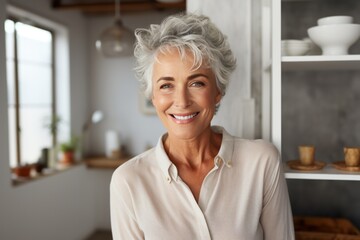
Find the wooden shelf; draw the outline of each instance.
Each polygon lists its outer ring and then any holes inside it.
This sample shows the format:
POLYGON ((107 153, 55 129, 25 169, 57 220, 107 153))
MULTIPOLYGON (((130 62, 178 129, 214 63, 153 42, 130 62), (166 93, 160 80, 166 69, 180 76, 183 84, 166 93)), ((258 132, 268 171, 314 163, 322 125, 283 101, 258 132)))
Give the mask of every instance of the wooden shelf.
POLYGON ((284 166, 285 176, 286 179, 294 179, 315 180, 334 180, 355 181, 360 181, 360 172, 350 172, 338 170, 330 166, 329 164, 322 169, 323 170, 315 171, 304 171, 294 170, 289 168, 286 162, 284 162, 284 166))
POLYGON ((285 56, 281 57, 282 64, 282 68, 284 71, 305 70, 360 70, 360 55, 350 55, 328 56, 323 55, 303 56, 285 56))
POLYGON ((111 169, 115 169, 130 159, 130 157, 126 157, 119 159, 111 159, 104 157, 96 157, 92 158, 89 158, 85 160, 87 167, 92 168, 100 168, 111 169))

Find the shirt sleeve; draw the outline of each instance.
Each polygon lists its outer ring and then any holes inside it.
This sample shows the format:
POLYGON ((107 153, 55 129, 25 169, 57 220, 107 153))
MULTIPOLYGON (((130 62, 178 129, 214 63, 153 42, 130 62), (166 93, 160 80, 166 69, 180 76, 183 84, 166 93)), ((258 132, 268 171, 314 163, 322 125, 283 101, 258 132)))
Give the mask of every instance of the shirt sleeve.
POLYGON ((277 158, 271 160, 267 169, 267 173, 265 174, 264 189, 263 206, 262 213, 260 221, 263 227, 265 240, 281 239, 286 240, 294 240, 295 238, 294 233, 293 220, 290 202, 288 192, 287 186, 282 167, 281 161, 279 154, 278 154, 277 158))
POLYGON ((115 171, 112 177, 110 185, 110 208, 111 224, 113 239, 114 240, 144 239, 143 233, 140 228, 136 219, 132 202, 131 194, 130 189, 124 178, 121 176, 121 172, 115 171))

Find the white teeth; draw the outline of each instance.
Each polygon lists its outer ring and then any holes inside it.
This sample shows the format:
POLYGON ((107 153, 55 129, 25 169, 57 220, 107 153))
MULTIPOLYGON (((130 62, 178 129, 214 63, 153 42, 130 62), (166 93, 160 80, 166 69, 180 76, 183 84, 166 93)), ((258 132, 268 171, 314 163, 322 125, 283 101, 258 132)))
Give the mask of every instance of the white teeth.
POLYGON ((194 113, 194 114, 186 116, 181 116, 173 115, 176 119, 181 120, 187 120, 192 118, 196 116, 197 114, 198 113, 194 113))

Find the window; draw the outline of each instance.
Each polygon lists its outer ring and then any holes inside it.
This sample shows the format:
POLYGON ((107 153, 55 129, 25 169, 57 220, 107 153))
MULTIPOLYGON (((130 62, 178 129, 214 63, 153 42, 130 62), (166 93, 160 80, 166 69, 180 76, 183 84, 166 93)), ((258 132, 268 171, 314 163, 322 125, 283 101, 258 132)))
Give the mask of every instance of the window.
POLYGON ((30 25, 15 18, 10 18, 5 21, 6 41, 6 51, 7 73, 8 95, 9 132, 10 152, 10 166, 14 167, 21 164, 31 164, 37 162, 41 154, 42 148, 50 148, 56 144, 56 136, 51 133, 50 129, 46 127, 56 115, 54 71, 53 67, 54 51, 54 38, 53 33, 43 27, 30 25))

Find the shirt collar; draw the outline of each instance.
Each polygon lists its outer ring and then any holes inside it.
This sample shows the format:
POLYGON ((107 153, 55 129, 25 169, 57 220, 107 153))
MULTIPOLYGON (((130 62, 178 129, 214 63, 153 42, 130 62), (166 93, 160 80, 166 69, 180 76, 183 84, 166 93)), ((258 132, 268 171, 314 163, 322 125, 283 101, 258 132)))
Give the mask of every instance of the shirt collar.
POLYGON ((222 134, 222 140, 221 145, 219 151, 217 155, 214 159, 215 163, 215 165, 219 166, 219 163, 222 162, 226 166, 231 169, 232 163, 232 158, 234 150, 234 137, 229 134, 223 127, 217 126, 213 126, 212 129, 214 132, 222 134))
MULTIPOLYGON (((215 166, 220 167, 221 164, 223 164, 230 169, 232 165, 232 157, 234 149, 234 143, 233 138, 223 127, 217 126, 212 126, 212 129, 214 132, 222 134, 222 140, 221 144, 220 149, 217 155, 214 159, 215 166)), ((178 180, 178 173, 176 168, 174 164, 170 160, 167 155, 162 141, 166 139, 167 133, 159 138, 155 151, 156 155, 156 160, 164 176, 165 180, 171 183, 172 180, 178 180)))
POLYGON ((168 157, 165 151, 164 144, 163 146, 163 141, 166 138, 167 134, 165 134, 161 136, 158 141, 155 152, 156 154, 156 160, 161 170, 162 171, 166 181, 167 181, 170 183, 172 179, 176 179, 176 177, 172 174, 170 174, 174 171, 170 171, 170 167, 171 169, 175 168, 176 170, 176 167, 171 167, 173 164, 168 157), (170 176, 173 175, 173 177, 170 176))

